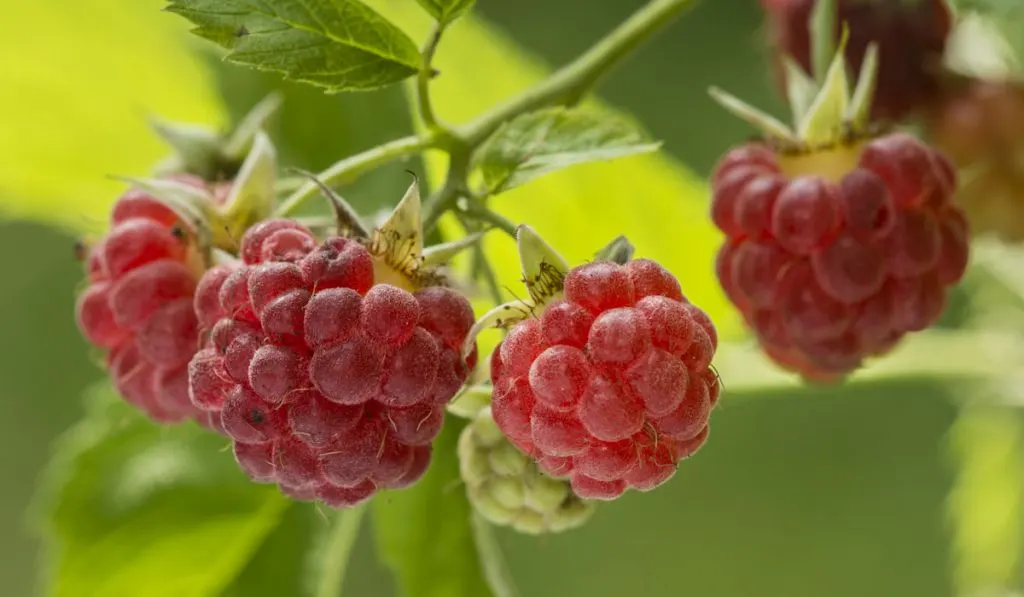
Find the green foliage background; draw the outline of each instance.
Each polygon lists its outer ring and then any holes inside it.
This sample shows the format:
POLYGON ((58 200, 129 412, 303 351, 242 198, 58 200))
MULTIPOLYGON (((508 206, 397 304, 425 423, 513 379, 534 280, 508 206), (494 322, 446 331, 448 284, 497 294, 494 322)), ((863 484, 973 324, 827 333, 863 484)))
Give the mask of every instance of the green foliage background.
MULTIPOLYGON (((64 502, 54 524, 43 525, 40 514, 55 496, 33 492, 56 437, 83 414, 82 397, 101 376, 74 327, 71 306, 81 270, 71 257, 74 234, 102 229, 104 211, 122 187, 106 174, 142 174, 164 151, 146 129, 146 114, 220 125, 238 117, 271 88, 285 91, 285 108, 271 131, 284 163, 317 170, 346 155, 406 133, 411 125, 401 89, 334 96, 221 62, 209 45, 187 35, 184 20, 159 11, 159 0, 0 0, 0 56, 17 57, 0 63, 0 269, 4 273, 0 301, 0 463, 0 585, 5 596, 31 595, 39 576, 60 571, 53 595, 80 597, 250 597, 299 595, 301 580, 323 564, 307 553, 329 526, 311 507, 289 505, 271 490, 253 489, 229 466, 230 455, 214 440, 190 441, 191 429, 158 431, 97 395, 89 402, 134 458, 112 464, 102 454, 110 445, 85 452, 70 487, 86 487, 90 500, 64 502), (51 571, 37 538, 56 531, 88 539, 63 548, 77 557, 51 571), (136 567, 132 586, 105 585, 102 577, 130 561, 136 567), (136 465, 165 473, 148 480, 124 472, 136 465), (174 480, 186 489, 160 501, 161 484, 174 480), (182 576, 174 585, 151 580, 167 568, 182 576), (196 562, 212 560, 216 567, 193 575, 196 562), (124 530, 141 528, 152 534, 149 541, 124 530), (168 551, 146 553, 158 539, 168 551)), ((664 489, 603 506, 588 526, 564 535, 536 539, 498 533, 523 595, 661 595, 818 597, 905 596, 939 597, 994 580, 1020 582, 1018 529, 1020 488, 1020 426, 1013 411, 994 411, 958 424, 953 389, 923 377, 840 388, 728 393, 715 415, 711 442, 664 489), (975 514, 968 533, 951 534, 946 505, 957 478, 950 448, 975 466, 962 468, 972 483, 952 493, 960 511, 975 514), (983 565, 953 568, 954 553, 983 565)), ((496 202, 505 214, 531 222, 573 259, 581 259, 614 233, 626 232, 644 254, 670 262, 692 299, 713 311, 728 336, 740 330, 711 278, 715 236, 706 220, 703 178, 721 151, 750 133, 709 100, 704 90, 712 82, 756 103, 778 109, 759 47, 759 14, 755 0, 706 0, 609 77, 598 90, 601 100, 636 117, 665 144, 663 154, 581 167, 515 190, 496 202)), ((567 62, 635 9, 637 0, 480 0, 474 14, 498 27, 493 34, 468 21, 455 24, 438 57, 437 110, 445 119, 464 120, 535 79, 543 66, 567 62), (514 54, 513 42, 531 50, 525 57, 514 54)), ((385 597, 398 586, 375 556, 370 526, 364 526, 349 567, 346 596, 385 597)), ((346 195, 365 211, 381 208, 399 197, 407 181, 400 164, 364 178, 346 195)), ((371 2, 419 40, 426 20, 415 0, 371 2)), ((510 287, 515 281, 511 248, 494 238, 489 245, 510 287)), ((476 595, 473 584, 434 587, 414 580, 423 595, 476 595)), ((427 563, 449 556, 426 535, 418 544, 427 563)), ((403 513, 401 496, 385 496, 377 507, 403 513)), ((88 442, 89 428, 80 428, 64 442, 88 442)), ((430 485, 458 494, 444 479, 440 470, 430 485)))

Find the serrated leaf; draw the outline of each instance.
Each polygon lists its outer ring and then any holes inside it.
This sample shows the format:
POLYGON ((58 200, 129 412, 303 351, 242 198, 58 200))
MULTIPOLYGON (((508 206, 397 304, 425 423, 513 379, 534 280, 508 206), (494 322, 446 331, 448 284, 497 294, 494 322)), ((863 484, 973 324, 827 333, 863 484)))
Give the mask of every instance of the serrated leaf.
POLYGON ((53 597, 138 597, 141 587, 147 597, 214 597, 224 590, 279 522, 289 502, 271 487, 253 485, 237 468, 223 438, 190 424, 161 428, 148 421, 104 387, 91 397, 88 417, 60 441, 39 496, 50 569, 44 594, 53 597))
POLYGON ((401 81, 419 71, 420 57, 416 45, 405 33, 358 0, 172 0, 167 10, 185 17, 196 25, 192 32, 228 49, 227 60, 264 70, 277 72, 288 78, 325 88, 329 92, 373 89, 401 81))
POLYGON ((422 7, 442 25, 450 23, 470 10, 474 5, 476 0, 417 0, 422 7))
POLYGON ((450 416, 434 444, 432 464, 423 479, 409 489, 381 494, 374 499, 372 506, 376 542, 380 557, 395 573, 398 584, 404 597, 487 597, 493 594, 484 577, 470 522, 471 508, 466 498, 459 473, 456 446, 459 434, 465 425, 464 421, 450 416))
POLYGON ((623 118, 587 109, 550 108, 522 115, 503 126, 490 138, 480 152, 477 162, 487 188, 493 193, 499 193, 555 171, 588 162, 601 161, 656 151, 661 144, 650 142, 642 131, 623 118))

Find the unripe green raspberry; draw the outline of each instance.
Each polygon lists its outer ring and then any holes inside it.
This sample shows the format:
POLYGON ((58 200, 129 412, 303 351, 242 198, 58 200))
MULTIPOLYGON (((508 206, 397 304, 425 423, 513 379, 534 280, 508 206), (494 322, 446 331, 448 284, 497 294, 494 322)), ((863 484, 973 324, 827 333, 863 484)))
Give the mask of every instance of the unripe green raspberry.
POLYGON ((489 406, 479 411, 472 421, 463 431, 459 440, 460 473, 467 486, 467 495, 474 508, 485 518, 496 525, 509 526, 522 533, 539 534, 568 530, 582 525, 592 514, 595 508, 594 502, 585 501, 573 494, 568 481, 554 479, 541 472, 534 461, 521 452, 506 439, 494 421, 489 406))

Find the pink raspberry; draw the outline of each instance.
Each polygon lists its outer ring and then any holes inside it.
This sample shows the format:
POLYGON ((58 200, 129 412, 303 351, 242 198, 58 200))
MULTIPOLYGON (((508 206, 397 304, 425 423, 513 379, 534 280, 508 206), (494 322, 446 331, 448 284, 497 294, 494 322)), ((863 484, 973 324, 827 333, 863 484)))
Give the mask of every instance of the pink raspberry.
POLYGON ((816 381, 838 380, 861 365, 866 357, 887 353, 906 333, 925 329, 937 321, 945 306, 948 289, 962 278, 968 262, 968 232, 963 210, 951 201, 956 187, 956 172, 946 156, 907 134, 898 133, 845 146, 822 149, 820 155, 775 153, 763 145, 748 145, 732 150, 722 158, 712 178, 712 219, 728 237, 718 256, 717 273, 723 287, 771 358, 786 368, 816 381))
MULTIPOLYGON (((194 231, 169 207, 142 191, 133 188, 120 197, 113 207, 110 232, 89 248, 86 256, 89 285, 77 300, 76 317, 82 333, 91 344, 108 351, 107 362, 114 385, 125 399, 156 421, 170 423, 201 415, 189 399, 187 366, 200 344, 196 317, 192 308, 193 296, 203 265, 197 250, 194 231)), ((202 180, 181 175, 178 180, 199 187, 206 186, 202 180)))
POLYGON ((492 356, 493 416, 499 427, 520 450, 535 457, 543 470, 554 477, 569 477, 573 491, 582 498, 611 500, 631 488, 646 492, 664 483, 673 475, 679 461, 695 453, 707 438, 709 415, 718 398, 717 376, 709 366, 718 342, 713 325, 704 313, 686 300, 676 279, 660 265, 650 260, 633 260, 623 266, 609 262, 594 262, 572 269, 565 277, 564 297, 547 305, 540 317, 527 319, 514 327, 492 356))
POLYGON ((242 263, 211 269, 200 282, 195 298, 195 315, 209 332, 208 346, 196 354, 190 365, 190 383, 194 407, 218 416, 225 434, 233 440, 236 459, 243 470, 256 482, 276 483, 284 493, 300 500, 319 500, 332 507, 347 507, 362 502, 381 489, 406 487, 422 477, 430 461, 431 443, 441 429, 446 403, 458 392, 476 362, 475 352, 464 362, 459 351, 475 319, 467 299, 444 287, 404 288, 375 282, 374 256, 358 241, 334 236, 319 243, 308 229, 293 220, 265 220, 248 231, 241 242, 242 263))

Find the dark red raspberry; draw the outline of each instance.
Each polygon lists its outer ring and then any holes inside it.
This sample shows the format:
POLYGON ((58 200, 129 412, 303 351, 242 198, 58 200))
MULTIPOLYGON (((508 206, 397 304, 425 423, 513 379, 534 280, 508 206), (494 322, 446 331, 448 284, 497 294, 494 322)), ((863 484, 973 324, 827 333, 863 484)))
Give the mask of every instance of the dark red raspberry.
MULTIPOLYGON (((124 398, 158 422, 175 422, 201 415, 189 399, 187 365, 200 346, 196 316, 192 307, 193 294, 204 267, 196 242, 195 231, 174 210, 143 191, 132 189, 119 198, 112 210, 110 231, 90 247, 86 256, 89 287, 79 296, 76 309, 77 322, 86 339, 109 352, 107 360, 114 385, 124 398)), ((206 184, 193 177, 179 176, 178 180, 203 188, 206 184)))
POLYGON ((695 452, 706 438, 709 416, 718 395, 717 377, 709 367, 718 341, 712 324, 704 313, 685 299, 676 279, 656 262, 636 259, 624 265, 599 261, 574 268, 566 275, 564 297, 547 304, 540 318, 528 318, 514 327, 492 356, 493 416, 499 427, 520 450, 535 457, 543 470, 554 477, 569 477, 574 492, 582 498, 610 500, 632 488, 645 491, 664 483, 675 472, 678 462, 695 452))
POLYGON ((973 231, 978 234, 993 233, 1003 241, 1014 243, 1024 242, 1024 165, 1019 157, 1024 150, 1024 84, 1010 80, 965 79, 950 87, 928 112, 925 124, 933 142, 950 156, 957 166, 970 172, 957 194, 957 201, 963 206, 973 231))
MULTIPOLYGON (((873 108, 874 118, 898 121, 913 110, 926 105, 942 86, 942 61, 947 41, 951 31, 953 18, 946 0, 837 0, 838 13, 835 25, 835 34, 837 42, 843 23, 849 27, 849 38, 845 54, 854 73, 860 69, 869 43, 876 42, 879 47, 879 72, 873 108)), ((807 72, 811 72, 811 41, 809 21, 816 0, 761 0, 767 17, 770 42, 779 54, 776 61, 776 76, 782 87, 786 77, 780 61, 782 54, 790 56, 807 72)))
POLYGON ((453 290, 435 286, 418 289, 375 283, 375 257, 356 240, 332 236, 319 244, 310 231, 293 220, 269 220, 252 227, 241 241, 242 262, 212 269, 201 279, 195 299, 196 318, 209 330, 208 346, 194 356, 189 369, 194 407, 219 415, 224 432, 233 440, 238 464, 254 481, 278 484, 283 492, 299 500, 319 500, 333 507, 347 507, 365 501, 380 489, 407 487, 424 474, 430 459, 431 443, 440 430, 447 402, 458 392, 475 364, 475 352, 464 362, 460 351, 475 318, 468 301, 453 290))
POLYGON ((886 352, 907 332, 925 329, 937 321, 945 304, 947 289, 962 278, 967 264, 968 240, 964 215, 952 201, 956 175, 948 159, 940 152, 901 132, 832 151, 815 162, 806 156, 775 155, 762 146, 745 146, 728 152, 714 172, 712 217, 728 239, 719 253, 716 268, 721 284, 771 357, 786 368, 815 380, 836 380, 861 365, 864 358, 886 352), (800 171, 808 164, 831 164, 827 175, 800 171), (740 216, 758 212, 758 218, 740 216))

